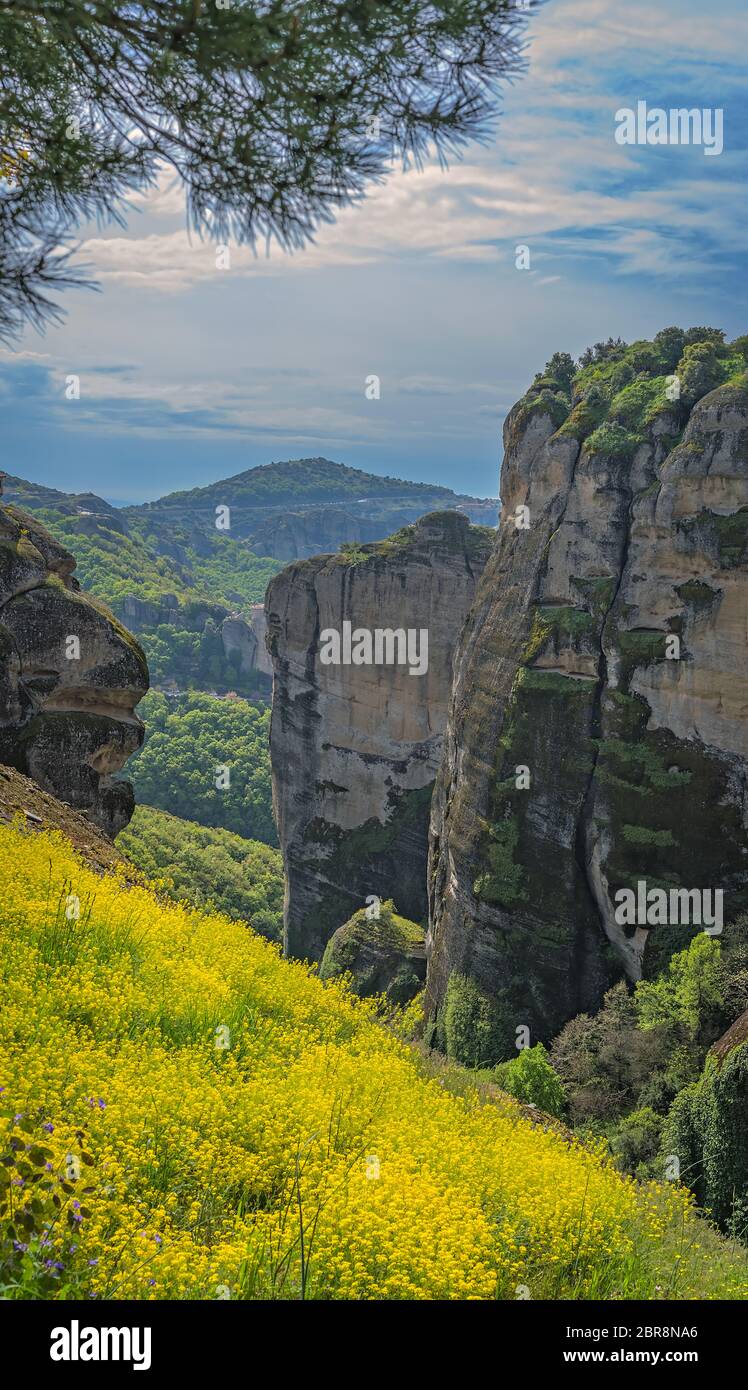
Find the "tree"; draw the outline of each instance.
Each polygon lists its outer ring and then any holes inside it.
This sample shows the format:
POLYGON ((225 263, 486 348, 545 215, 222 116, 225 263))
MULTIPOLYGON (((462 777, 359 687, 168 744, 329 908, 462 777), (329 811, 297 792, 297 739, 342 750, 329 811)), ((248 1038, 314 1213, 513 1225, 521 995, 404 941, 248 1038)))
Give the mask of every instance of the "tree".
POLYGON ((523 1103, 537 1107, 548 1114, 559 1118, 563 1115, 565 1106, 565 1094, 561 1080, 551 1063, 546 1050, 541 1042, 534 1046, 522 1049, 516 1057, 497 1066, 495 1072, 498 1085, 523 1103))
POLYGON ((582 368, 598 363, 612 357, 617 359, 626 347, 624 340, 619 337, 615 338, 610 337, 606 340, 596 343, 584 351, 579 360, 582 368))
POLYGON ((555 352, 546 365, 543 376, 555 379, 567 394, 571 394, 571 386, 577 370, 576 363, 571 355, 565 352, 555 352))
POLYGON ((28 320, 39 326, 60 314, 48 291, 72 283, 91 283, 69 267, 70 238, 80 221, 94 217, 122 220, 126 194, 153 184, 165 166, 185 185, 189 225, 221 242, 276 238, 285 247, 301 246, 338 207, 361 197, 368 182, 382 180, 394 156, 419 162, 431 143, 443 158, 470 137, 486 135, 497 83, 522 71, 522 35, 528 9, 504 0, 165 0, 0 0, 0 337, 14 337, 28 320))

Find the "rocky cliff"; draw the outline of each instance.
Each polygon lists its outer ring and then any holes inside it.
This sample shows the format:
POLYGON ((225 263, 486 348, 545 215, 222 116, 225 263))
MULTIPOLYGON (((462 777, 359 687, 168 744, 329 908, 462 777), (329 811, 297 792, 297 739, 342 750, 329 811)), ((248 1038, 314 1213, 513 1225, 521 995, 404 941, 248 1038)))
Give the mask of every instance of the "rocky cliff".
POLYGON ((728 346, 715 331, 669 329, 649 343, 600 345, 572 381, 571 360, 558 355, 506 418, 500 529, 458 649, 443 763, 433 802, 429 875, 430 921, 427 1002, 434 1038, 447 1042, 450 1009, 470 1008, 491 1036, 494 1057, 514 1055, 516 1028, 528 1026, 532 1042, 551 1037, 572 1014, 596 1008, 611 977, 651 972, 699 928, 671 920, 622 925, 615 914, 621 888, 723 890, 725 921, 748 904, 748 686, 744 675, 748 618, 748 338, 728 346))
MULTIPOLYGON (((390 532, 414 523, 432 505, 434 499, 410 501, 392 502, 385 506, 375 500, 364 498, 360 502, 351 501, 347 507, 329 505, 284 512, 264 518, 262 524, 248 536, 248 542, 258 555, 269 556, 286 563, 298 558, 312 557, 322 552, 337 551, 342 544, 354 542, 364 544, 378 540, 390 532)), ((495 526, 498 514, 496 502, 476 500, 455 502, 455 507, 471 521, 482 525, 495 526)))
POLYGON ((350 920, 338 927, 326 945, 319 972, 321 979, 332 979, 344 974, 349 977, 351 988, 361 996, 384 995, 392 1005, 405 1005, 423 988, 426 972, 424 928, 397 915, 391 901, 376 905, 376 917, 372 905, 355 913, 350 920))
POLYGON ((129 821, 133 806, 131 784, 112 778, 143 740, 143 727, 133 710, 148 688, 147 664, 139 645, 102 605, 82 593, 73 575, 76 560, 31 516, 11 506, 0 508, 0 761, 29 776, 46 791, 88 815, 91 821, 112 837, 129 821))
POLYGON ((453 651, 493 538, 491 530, 471 527, 463 515, 446 511, 429 515, 383 542, 294 563, 270 582, 266 598, 267 640, 274 668, 271 750, 275 812, 286 872, 285 933, 288 954, 320 960, 329 937, 370 896, 394 900, 398 911, 416 921, 425 919, 427 830, 430 797, 440 758, 451 683, 453 651), (353 630, 408 630, 428 633, 428 665, 423 674, 411 674, 408 664, 327 664, 322 660, 323 634, 349 623, 353 630))

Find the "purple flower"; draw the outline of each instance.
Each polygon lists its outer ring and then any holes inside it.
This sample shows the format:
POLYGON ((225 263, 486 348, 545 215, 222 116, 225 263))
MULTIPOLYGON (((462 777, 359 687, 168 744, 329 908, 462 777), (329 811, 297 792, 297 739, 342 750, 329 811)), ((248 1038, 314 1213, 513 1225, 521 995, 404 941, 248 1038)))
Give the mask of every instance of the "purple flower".
POLYGON ((75 1200, 74 1200, 72 1204, 73 1208, 77 1209, 80 1207, 80 1203, 77 1199, 75 1200))
POLYGON ((14 1115, 13 1120, 14 1123, 18 1123, 23 1118, 23 1114, 21 1113, 17 1113, 19 1114, 14 1115))
POLYGON ((42 1127, 45 1132, 50 1133, 54 1133, 54 1125, 50 1122, 45 1122, 42 1127))
POLYGON ((150 1278, 148 1281, 149 1286, 155 1286, 156 1282, 155 1278, 150 1278))
POLYGON ((13 1247, 17 1252, 24 1253, 26 1252, 28 1248, 27 1244, 22 1243, 14 1239, 13 1243, 13 1247))
POLYGON ((157 1245, 161 1245, 162 1243, 162 1237, 157 1234, 154 1236, 154 1240, 157 1245))
POLYGON ((88 1265, 91 1266, 96 1266, 98 1263, 98 1258, 93 1258, 88 1261, 88 1265))
POLYGON ((106 1103, 103 1098, 98 1098, 98 1105, 101 1110, 104 1110, 106 1107, 106 1103))
POLYGON ((44 1166, 46 1171, 51 1172, 52 1170, 52 1166, 51 1162, 46 1162, 44 1166))

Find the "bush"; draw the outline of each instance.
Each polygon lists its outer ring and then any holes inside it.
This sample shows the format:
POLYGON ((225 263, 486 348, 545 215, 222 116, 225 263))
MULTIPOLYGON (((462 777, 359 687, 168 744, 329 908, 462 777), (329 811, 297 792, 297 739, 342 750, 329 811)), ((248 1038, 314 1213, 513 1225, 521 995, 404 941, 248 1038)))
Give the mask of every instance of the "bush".
POLYGON ((606 993, 601 1011, 593 1018, 582 1014, 568 1023, 551 1045, 551 1060, 565 1086, 572 1123, 606 1127, 629 1111, 647 1108, 665 1116, 679 1090, 698 1080, 709 1048, 748 1005, 748 916, 728 925, 719 941, 699 932, 685 950, 673 954, 664 972, 655 980, 638 982, 632 994, 622 982, 606 993))
POLYGON ((689 407, 693 405, 725 380, 725 368, 712 342, 695 342, 686 347, 677 367, 677 374, 680 380, 681 392, 681 400, 689 407))
POLYGON ((554 380, 565 394, 570 395, 572 382, 577 370, 576 364, 570 354, 563 352, 556 352, 547 363, 542 376, 554 380))
POLYGON ((475 1068, 490 1066, 496 1063, 502 1052, 503 1036, 496 1006, 471 977, 452 972, 449 979, 444 1008, 444 1034, 447 1057, 465 1066, 475 1068))
POLYGON ((649 1107, 642 1107, 624 1117, 614 1132, 611 1141, 611 1146, 619 1167, 632 1176, 642 1179, 656 1176, 655 1168, 659 1166, 656 1162, 659 1154, 664 1118, 649 1107))
POLYGON ((546 1113, 561 1118, 565 1108, 565 1094, 561 1080, 551 1064, 546 1050, 541 1042, 533 1047, 522 1049, 516 1057, 495 1067, 496 1082, 499 1086, 520 1101, 537 1107, 546 1113))
POLYGON ((580 358, 580 364, 583 368, 612 358, 616 359, 621 357, 626 347, 624 340, 619 337, 615 339, 611 337, 607 340, 599 342, 588 348, 583 352, 580 358))
POLYGON ((677 1098, 667 1118, 663 1136, 663 1155, 675 1154, 679 1158, 681 1179, 693 1190, 700 1204, 706 1207, 723 1230, 736 1234, 736 1226, 741 1226, 748 1201, 748 1127, 745 1116, 748 1111, 748 1042, 731 1050, 720 1067, 716 1058, 710 1057, 699 1082, 683 1091, 677 1098))
MULTIPOLYGON (((554 1068, 565 1087, 572 1121, 577 1124, 603 1124, 613 1120, 636 1103, 638 1064, 638 1045, 635 1003, 625 984, 621 982, 606 993, 602 1008, 596 1016, 580 1015, 568 1022, 552 1044, 550 1056, 554 1068)), ((645 1075, 650 1069, 650 1059, 646 1059, 641 1068, 645 1075)))
POLYGON ((640 435, 629 431, 614 421, 602 424, 589 436, 586 442, 587 451, 591 454, 597 454, 615 461, 630 461, 641 441, 640 435))
POLYGON ((721 1035, 728 1023, 724 1011, 724 972, 722 968, 720 942, 701 932, 694 938, 686 949, 672 956, 664 973, 656 980, 638 982, 635 994, 639 1025, 646 1029, 661 1025, 682 1024, 688 1035, 707 1047, 721 1035))

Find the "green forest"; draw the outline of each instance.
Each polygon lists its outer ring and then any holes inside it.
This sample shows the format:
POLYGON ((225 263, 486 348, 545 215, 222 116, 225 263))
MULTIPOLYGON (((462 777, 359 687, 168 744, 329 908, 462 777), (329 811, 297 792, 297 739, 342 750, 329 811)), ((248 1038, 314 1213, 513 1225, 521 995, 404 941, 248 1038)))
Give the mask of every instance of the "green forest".
POLYGON ((209 827, 224 829, 276 847, 277 837, 273 820, 268 736, 270 712, 265 705, 253 705, 240 698, 217 699, 201 693, 173 697, 151 690, 137 709, 147 728, 144 748, 127 762, 126 774, 134 787, 137 801, 209 827))
POLYGON ((315 502, 349 502, 363 497, 372 498, 404 497, 454 499, 456 494, 450 488, 428 483, 416 483, 393 477, 376 475, 322 458, 307 458, 299 460, 280 461, 251 469, 215 484, 172 493, 156 502, 137 509, 142 515, 151 512, 159 514, 170 508, 204 508, 211 511, 216 505, 241 506, 247 508, 279 507, 290 504, 294 507, 315 502))
POLYGON ((245 541, 216 533, 199 538, 199 550, 187 528, 178 527, 165 555, 149 520, 127 524, 122 515, 96 500, 103 510, 95 513, 81 512, 67 499, 55 505, 42 490, 27 484, 17 488, 25 506, 34 506, 35 513, 53 535, 76 556, 76 577, 83 588, 105 602, 137 636, 147 657, 152 687, 175 684, 179 689, 214 690, 222 694, 233 691, 246 697, 269 696, 271 683, 258 672, 242 670, 239 651, 225 652, 220 633, 221 622, 231 613, 240 612, 247 618, 250 605, 262 602, 268 581, 280 568, 278 561, 255 555, 245 541), (137 610, 128 607, 128 600, 137 602, 137 610))
POLYGON ((219 912, 248 924, 266 938, 279 942, 282 938, 283 875, 280 851, 256 840, 246 839, 227 830, 200 826, 150 806, 138 805, 129 826, 117 837, 118 848, 150 879, 157 882, 175 901, 186 901, 195 907, 219 912))

